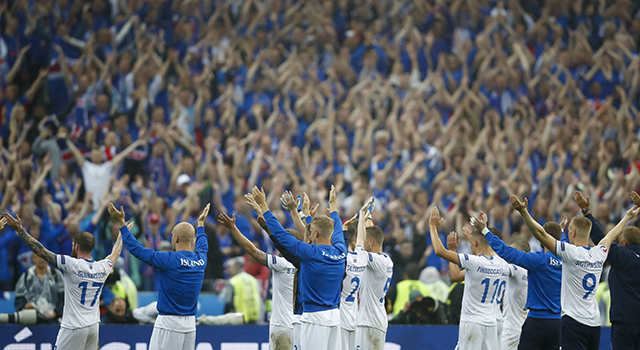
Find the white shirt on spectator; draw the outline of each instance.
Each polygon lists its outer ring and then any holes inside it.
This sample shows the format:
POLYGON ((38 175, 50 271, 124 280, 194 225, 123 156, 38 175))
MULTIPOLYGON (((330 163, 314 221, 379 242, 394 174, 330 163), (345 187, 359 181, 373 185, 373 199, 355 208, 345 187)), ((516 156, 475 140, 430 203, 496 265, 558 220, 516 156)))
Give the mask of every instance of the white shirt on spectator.
POLYGON ((86 192, 92 192, 93 209, 98 208, 100 200, 103 196, 109 186, 109 182, 113 166, 111 160, 98 165, 86 160, 82 167, 82 173, 86 192))

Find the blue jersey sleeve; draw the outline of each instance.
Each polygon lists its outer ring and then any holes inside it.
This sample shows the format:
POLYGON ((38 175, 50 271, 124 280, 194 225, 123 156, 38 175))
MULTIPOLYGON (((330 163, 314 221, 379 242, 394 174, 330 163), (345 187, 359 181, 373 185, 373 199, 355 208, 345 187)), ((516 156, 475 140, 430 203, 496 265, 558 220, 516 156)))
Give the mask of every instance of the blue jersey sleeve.
POLYGON ((313 219, 314 218, 310 216, 306 216, 305 219, 306 224, 310 224, 313 219))
POLYGON ((312 246, 297 239, 286 231, 282 226, 277 218, 273 215, 271 211, 266 211, 263 216, 265 219, 267 225, 274 236, 288 251, 302 260, 307 260, 313 257, 314 253, 314 250, 312 246))
POLYGON ((569 241, 568 234, 568 229, 566 228, 562 230, 561 238, 561 242, 570 243, 569 241))
POLYGON ((281 253, 283 257, 297 268, 300 268, 300 259, 298 258, 290 252, 281 244, 275 236, 271 235, 270 238, 274 244, 275 248, 281 253))
POLYGON ((485 235, 492 249, 507 262, 515 264, 527 269, 533 269, 540 264, 544 262, 539 254, 523 252, 509 246, 490 232, 485 235))
POLYGON ((199 226, 197 229, 196 240, 196 254, 202 255, 205 260, 209 249, 207 236, 205 232, 205 230, 203 226, 199 226))
MULTIPOLYGON (((592 226, 590 234, 590 236, 593 242, 597 245, 605 236, 604 230, 600 223, 599 222, 592 214, 589 214, 584 216, 592 222, 592 226)), ((613 252, 610 252, 610 256, 611 254, 613 252)))
POLYGON ((334 220, 334 231, 332 237, 332 245, 338 249, 343 253, 347 254, 347 249, 342 228, 342 222, 337 211, 335 211, 330 214, 332 219, 334 220))
POLYGON ((143 247, 132 234, 126 226, 125 226, 120 229, 124 245, 128 249, 130 253, 143 262, 153 267, 161 269, 167 269, 172 267, 171 253, 175 252, 159 252, 143 247))

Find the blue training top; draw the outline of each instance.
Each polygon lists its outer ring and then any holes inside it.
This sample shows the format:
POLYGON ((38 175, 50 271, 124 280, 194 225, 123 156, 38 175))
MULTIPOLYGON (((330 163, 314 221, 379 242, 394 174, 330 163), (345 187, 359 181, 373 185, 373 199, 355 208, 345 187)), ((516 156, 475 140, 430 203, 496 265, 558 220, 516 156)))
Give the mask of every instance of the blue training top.
POLYGON ((157 309, 161 315, 195 316, 197 309, 198 296, 202 288, 205 270, 207 264, 208 242, 204 227, 197 227, 196 244, 196 251, 176 251, 160 252, 145 248, 137 241, 126 226, 120 229, 124 244, 131 254, 143 262, 159 270, 159 288, 157 309))
POLYGON ((562 260, 549 251, 545 252, 523 252, 509 246, 490 232, 485 236, 493 250, 501 257, 508 262, 518 265, 528 270, 528 289, 526 307, 530 310, 528 316, 532 318, 547 319, 561 319, 561 300, 562 260))
POLYGON ((271 211, 267 211, 264 216, 267 225, 276 239, 292 254, 300 259, 300 269, 298 285, 304 312, 312 312, 323 311, 338 308, 343 277, 345 272, 345 266, 347 249, 342 232, 342 224, 337 212, 331 213, 331 217, 334 221, 334 231, 332 237, 332 245, 311 245, 298 240, 286 231, 271 211))

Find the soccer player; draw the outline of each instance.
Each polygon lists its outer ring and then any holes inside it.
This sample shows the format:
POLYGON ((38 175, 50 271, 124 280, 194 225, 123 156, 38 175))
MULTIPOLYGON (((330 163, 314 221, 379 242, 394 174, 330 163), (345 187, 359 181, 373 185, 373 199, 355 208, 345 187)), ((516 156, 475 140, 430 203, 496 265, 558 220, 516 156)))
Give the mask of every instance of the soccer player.
POLYGON ((355 248, 358 260, 365 260, 366 266, 361 284, 360 297, 360 308, 357 319, 356 338, 356 349, 363 350, 384 350, 388 323, 387 314, 385 308, 385 299, 393 273, 393 263, 389 256, 382 252, 384 236, 383 230, 376 226, 367 226, 367 222, 371 222, 367 217, 371 215, 370 207, 373 201, 373 197, 361 208, 355 248))
MULTIPOLYGON (((510 264, 510 276, 507 280, 506 291, 502 304, 504 320, 503 330, 501 336, 502 350, 516 350, 519 345, 522 327, 526 319, 528 314, 526 306, 528 289, 528 273, 526 269, 510 264)), ((530 247, 528 242, 524 240, 518 240, 512 243, 511 247, 523 252, 530 252, 530 247)))
MULTIPOLYGON (((482 231, 493 250, 506 261, 524 268, 528 271, 528 286, 526 298, 526 308, 530 311, 521 329, 518 350, 555 350, 559 349, 561 314, 560 295, 562 276, 562 260, 545 248, 545 252, 527 252, 507 246, 503 241, 488 230, 483 229, 482 231)), ((549 222, 544 225, 545 231, 557 240, 561 240, 562 230, 558 223, 549 222)), ((516 328, 512 323, 509 327, 516 328)))
MULTIPOLYGON (((518 348, 522 326, 527 316, 527 310, 526 306, 528 283, 527 271, 514 265, 509 265, 510 276, 507 280, 506 288, 502 302, 503 329, 499 339, 502 344, 501 350, 514 350, 518 348)), ((448 238, 448 250, 455 251, 459 245, 459 241, 455 232, 451 232, 448 238)), ((529 253, 530 249, 529 244, 523 240, 519 240, 512 244, 513 249, 529 253)), ((489 230, 481 226, 483 222, 477 222, 475 226, 482 229, 482 233, 489 231, 491 238, 500 241, 506 248, 506 245, 489 230)), ((470 238, 472 231, 464 226, 463 231, 465 235, 470 238)), ((485 213, 480 213, 482 218, 485 213)), ((489 244, 493 247, 489 239, 489 244)))
POLYGON ((275 350, 290 350, 292 346, 293 328, 293 280, 296 268, 284 258, 279 256, 268 254, 255 247, 255 245, 241 233, 235 224, 235 214, 230 218, 224 213, 219 214, 218 222, 229 229, 236 240, 243 249, 254 259, 259 263, 270 269, 273 273, 273 305, 269 328, 269 341, 270 349, 275 350))
POLYGON ((464 280, 465 284, 459 330, 458 350, 494 350, 500 348, 496 317, 492 317, 496 312, 496 299, 501 293, 499 289, 503 289, 509 274, 509 268, 503 260, 495 258, 487 241, 477 228, 472 230, 470 242, 473 255, 461 254, 445 249, 438 235, 438 227, 445 219, 440 217, 438 209, 434 206, 431 213, 430 222, 430 232, 433 248, 436 255, 458 265, 466 270, 464 280))
POLYGON ((108 210, 114 224, 119 225, 124 244, 132 255, 152 267, 159 270, 160 283, 157 307, 159 314, 155 322, 149 346, 149 350, 195 350, 196 326, 195 317, 199 293, 202 287, 204 276, 204 271, 207 264, 208 241, 204 228, 204 224, 210 208, 210 203, 206 206, 198 219, 197 235, 193 226, 187 222, 178 223, 173 229, 171 240, 173 251, 158 252, 151 249, 144 248, 131 233, 128 227, 124 225, 125 214, 123 208, 118 211, 110 202, 108 210), (196 251, 191 250, 195 240, 196 251))
POLYGON ((303 313, 301 317, 301 347, 305 350, 329 350, 340 349, 339 327, 340 323, 339 303, 342 280, 344 276, 347 251, 342 231, 342 223, 335 207, 335 190, 332 185, 330 193, 329 206, 331 213, 331 218, 321 215, 314 217, 310 225, 310 244, 298 240, 284 229, 278 220, 269 209, 264 192, 256 188, 252 189, 252 196, 260 207, 261 212, 271 232, 286 249, 300 259, 300 277, 299 285, 303 308, 303 313))
POLYGON ((71 257, 62 255, 57 255, 45 248, 23 228, 19 217, 13 218, 8 212, 3 215, 8 224, 25 242, 33 252, 64 273, 65 299, 62 321, 54 349, 61 350, 96 350, 99 345, 100 304, 99 300, 104 284, 114 265, 121 253, 123 242, 120 234, 113 247, 111 254, 101 261, 92 261, 91 254, 95 244, 95 237, 89 232, 78 232, 73 237, 71 257))
POLYGON ((527 198, 522 202, 515 196, 511 196, 512 205, 522 216, 533 236, 540 241, 542 245, 563 259, 561 299, 563 312, 560 344, 563 350, 590 350, 599 348, 600 336, 600 313, 595 294, 610 246, 622 232, 626 223, 637 215, 640 211, 640 207, 636 206, 628 211, 622 219, 599 243, 596 247, 590 248, 588 239, 592 224, 588 219, 581 217, 574 217, 569 224, 568 233, 569 243, 558 241, 546 232, 531 216, 527 210, 527 198))
MULTIPOLYGON (((610 319, 612 323, 611 332, 611 341, 613 350, 640 349, 640 299, 640 259, 640 229, 630 226, 624 228, 619 242, 611 245, 607 259, 611 266, 609 274, 609 284, 611 295, 610 319)), ((597 244, 605 237, 603 228, 590 212, 590 201, 588 196, 586 200, 580 192, 575 192, 574 197, 584 216, 592 222, 590 237, 597 244)), ((640 197, 636 192, 632 192, 631 197, 635 204, 640 206, 640 197)))
POLYGON ((363 278, 363 274, 367 265, 367 260, 355 252, 358 221, 355 216, 343 224, 343 231, 347 231, 348 245, 348 249, 346 273, 342 283, 342 287, 340 307, 340 329, 342 350, 356 349, 356 324, 358 312, 358 295, 363 278))

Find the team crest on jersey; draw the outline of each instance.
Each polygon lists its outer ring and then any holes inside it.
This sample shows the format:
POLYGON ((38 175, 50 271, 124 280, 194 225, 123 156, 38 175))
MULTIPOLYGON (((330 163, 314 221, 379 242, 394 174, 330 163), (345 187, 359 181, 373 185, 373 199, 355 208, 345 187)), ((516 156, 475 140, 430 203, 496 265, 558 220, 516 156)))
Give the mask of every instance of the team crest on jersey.
POLYGON ((603 246, 600 246, 603 252, 607 253, 607 247, 603 246))
POLYGON ((110 268, 114 267, 113 266, 113 265, 112 261, 108 260, 107 261, 108 263, 110 268))

